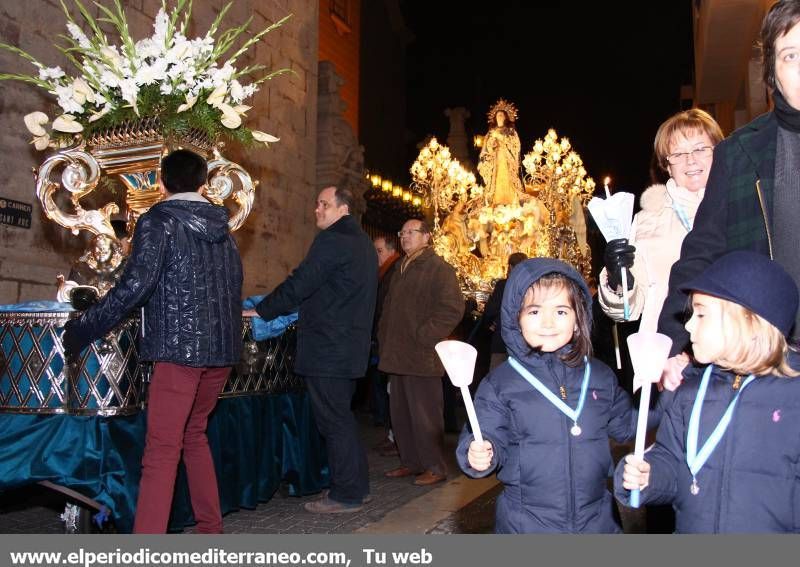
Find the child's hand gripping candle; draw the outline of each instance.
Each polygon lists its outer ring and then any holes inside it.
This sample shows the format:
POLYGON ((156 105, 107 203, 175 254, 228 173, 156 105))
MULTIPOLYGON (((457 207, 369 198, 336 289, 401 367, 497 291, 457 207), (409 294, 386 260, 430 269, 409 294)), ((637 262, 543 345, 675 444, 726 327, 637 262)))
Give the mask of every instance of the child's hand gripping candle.
POLYGON ((671 504, 676 514, 676 533, 711 533, 796 532, 800 515, 797 468, 800 452, 796 439, 800 417, 800 356, 786 338, 794 325, 798 304, 798 292, 794 277, 767 256, 748 251, 736 251, 721 257, 692 279, 678 287, 691 295, 691 317, 685 326, 691 338, 695 363, 684 370, 684 381, 675 391, 653 445, 644 456, 646 462, 629 455, 614 477, 617 497, 624 504, 632 489, 641 488, 641 504, 671 504))
MULTIPOLYGON (((627 341, 634 371, 634 391, 640 387, 642 388, 638 416, 634 455, 641 460, 644 454, 644 446, 647 428, 647 419, 650 400, 651 383, 659 381, 663 369, 669 356, 672 340, 666 336, 655 332, 641 331, 629 336, 627 341)), ((630 506, 638 509, 640 492, 638 488, 631 491, 630 506)))
POLYGON ((455 455, 464 474, 479 479, 495 473, 505 490, 497 499, 496 533, 564 532, 569 533, 615 533, 621 531, 614 518, 612 497, 607 488, 607 473, 613 464, 608 439, 624 442, 634 438, 636 423, 631 397, 623 390, 613 370, 591 355, 592 296, 584 279, 573 267, 555 259, 537 258, 519 263, 510 274, 503 294, 500 324, 509 359, 484 377, 475 394, 474 403, 484 441, 481 445, 466 427, 460 437, 455 455))
POLYGON ((460 388, 472 430, 476 440, 483 445, 483 440, 471 396, 468 387, 472 383, 477 354, 477 350, 467 343, 453 340, 446 340, 436 344, 435 349, 444 366, 453 385, 460 388))

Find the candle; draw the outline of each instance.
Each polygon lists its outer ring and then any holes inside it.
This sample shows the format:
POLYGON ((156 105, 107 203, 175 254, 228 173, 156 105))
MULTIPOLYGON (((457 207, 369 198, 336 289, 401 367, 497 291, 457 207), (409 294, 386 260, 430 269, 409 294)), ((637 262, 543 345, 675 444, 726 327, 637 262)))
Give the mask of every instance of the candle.
POLYGON ((610 198, 611 194, 609 187, 609 184, 611 180, 607 175, 604 179, 604 187, 606 195, 606 198, 610 198))

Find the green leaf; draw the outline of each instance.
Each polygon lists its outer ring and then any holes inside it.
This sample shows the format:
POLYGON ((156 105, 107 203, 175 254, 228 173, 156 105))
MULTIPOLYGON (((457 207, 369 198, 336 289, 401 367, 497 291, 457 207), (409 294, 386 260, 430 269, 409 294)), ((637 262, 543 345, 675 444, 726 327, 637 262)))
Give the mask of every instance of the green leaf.
POLYGON ((224 17, 232 6, 232 1, 226 4, 222 9, 217 17, 212 23, 206 35, 213 37, 222 21, 224 17))
MULTIPOLYGON (((101 45, 104 46, 108 45, 107 38, 100 28, 98 24, 82 3, 78 0, 73 0, 82 16, 84 20, 90 27, 94 33, 96 38, 101 45)), ((65 11, 68 15, 68 19, 74 23, 65 5, 64 7, 62 0, 62 5, 65 11)))
POLYGON ((48 92, 52 89, 52 85, 43 81, 37 77, 32 76, 28 75, 5 73, 0 73, 0 80, 14 80, 33 84, 48 91, 48 92))
POLYGON ((193 6, 193 0, 188 0, 188 6, 185 11, 184 18, 180 30, 182 35, 186 36, 187 30, 190 22, 193 6))
POLYGON ((45 67, 37 59, 25 51, 13 45, 7 44, 0 42, 0 48, 7 50, 20 56, 26 59, 38 67, 45 67))

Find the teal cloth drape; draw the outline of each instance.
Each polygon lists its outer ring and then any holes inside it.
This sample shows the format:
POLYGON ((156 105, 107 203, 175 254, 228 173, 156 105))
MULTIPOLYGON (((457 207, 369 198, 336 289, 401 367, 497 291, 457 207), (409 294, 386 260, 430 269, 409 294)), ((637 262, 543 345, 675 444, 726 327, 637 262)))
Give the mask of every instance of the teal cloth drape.
POLYGON ((111 510, 119 531, 127 532, 131 531, 140 474, 140 466, 145 430, 144 414, 124 417, 5 414, 0 414, 0 491, 47 480, 72 489, 101 503, 111 510))
MULTIPOLYGON (((120 532, 129 532, 132 528, 145 432, 145 413, 127 417, 0 414, 0 492, 44 480, 76 490, 108 507, 120 532)), ((299 495, 317 492, 328 484, 328 473, 323 441, 317 432, 307 394, 300 392, 275 395, 247 396, 221 399, 209 420, 208 435, 217 470, 223 513, 243 507, 251 508, 270 499, 284 478, 289 484, 290 494, 299 495)), ((170 526, 178 529, 192 522, 185 477, 181 471, 178 479, 170 526)))

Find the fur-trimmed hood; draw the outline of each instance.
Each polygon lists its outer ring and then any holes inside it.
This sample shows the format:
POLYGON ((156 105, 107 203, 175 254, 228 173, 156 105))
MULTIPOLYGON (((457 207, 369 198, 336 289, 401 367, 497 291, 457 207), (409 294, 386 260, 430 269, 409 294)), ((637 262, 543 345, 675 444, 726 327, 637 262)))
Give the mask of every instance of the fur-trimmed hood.
POLYGON ((667 207, 671 207, 673 202, 677 202, 684 207, 694 212, 703 198, 704 194, 704 189, 697 192, 692 192, 684 188, 677 185, 673 179, 669 179, 666 184, 654 184, 647 188, 642 194, 640 198, 640 205, 643 211, 650 213, 655 213, 660 211, 667 207))
POLYGON ((510 354, 519 360, 528 361, 529 357, 536 357, 536 354, 531 354, 531 350, 524 339, 519 322, 519 314, 524 296, 530 286, 544 276, 551 273, 558 273, 576 282, 583 295, 588 314, 592 312, 592 299, 591 294, 583 278, 574 268, 559 260, 548 258, 532 258, 518 264, 510 274, 504 291, 502 303, 501 330, 503 340, 510 354))

